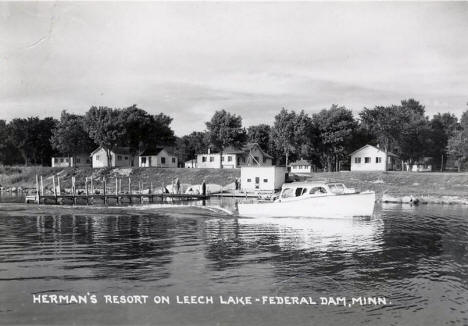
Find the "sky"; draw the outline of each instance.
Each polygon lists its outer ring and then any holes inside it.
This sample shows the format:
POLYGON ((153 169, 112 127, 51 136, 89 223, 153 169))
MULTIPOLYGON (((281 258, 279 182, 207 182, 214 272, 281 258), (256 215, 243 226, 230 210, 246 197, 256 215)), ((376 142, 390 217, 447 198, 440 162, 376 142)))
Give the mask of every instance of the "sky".
POLYGON ((242 116, 244 126, 273 122, 274 116, 283 108, 314 113, 335 104, 346 106, 356 114, 364 107, 397 104, 403 99, 415 98, 425 105, 427 115, 448 111, 460 116, 468 107, 468 2, 338 2, 256 2, 134 2, 0 2, 0 119, 34 116, 59 118, 61 110, 82 114, 92 106, 126 107, 135 104, 153 114, 162 112, 173 117, 172 127, 178 136, 205 129, 205 123, 216 110, 224 109, 242 116))

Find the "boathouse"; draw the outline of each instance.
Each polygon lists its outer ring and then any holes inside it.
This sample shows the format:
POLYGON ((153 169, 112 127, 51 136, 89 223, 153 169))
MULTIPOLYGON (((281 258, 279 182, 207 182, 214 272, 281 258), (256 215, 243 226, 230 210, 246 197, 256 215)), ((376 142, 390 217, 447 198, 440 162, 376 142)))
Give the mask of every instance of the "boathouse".
POLYGON ((211 153, 210 148, 206 154, 197 154, 197 168, 239 168, 243 166, 272 166, 272 156, 262 150, 260 146, 256 143, 249 143, 241 148, 228 147, 224 149, 221 157, 221 153, 211 153))
POLYGON ((240 185, 241 191, 245 192, 266 191, 271 192, 281 188, 284 183, 286 179, 286 175, 287 171, 285 167, 269 166, 241 166, 241 183, 240 185))
POLYGON ((153 150, 146 150, 142 152, 139 156, 139 167, 155 167, 170 168, 174 168, 178 167, 178 161, 177 156, 173 153, 172 149, 165 147, 161 147, 153 150))
POLYGON ((387 170, 401 170, 401 161, 399 157, 395 154, 391 152, 386 152, 382 149, 368 144, 362 147, 350 154, 351 158, 351 171, 385 171, 385 161, 387 161, 387 170))
POLYGON ((130 151, 129 147, 118 147, 110 151, 110 166, 109 166, 107 154, 107 150, 103 147, 99 147, 90 154, 92 161, 92 168, 119 167, 132 167, 138 164, 138 162, 133 156, 130 151))
POLYGON ((91 164, 91 160, 90 155, 82 153, 84 154, 80 154, 73 156, 64 156, 52 157, 51 160, 51 166, 54 167, 89 167, 93 164, 91 164))

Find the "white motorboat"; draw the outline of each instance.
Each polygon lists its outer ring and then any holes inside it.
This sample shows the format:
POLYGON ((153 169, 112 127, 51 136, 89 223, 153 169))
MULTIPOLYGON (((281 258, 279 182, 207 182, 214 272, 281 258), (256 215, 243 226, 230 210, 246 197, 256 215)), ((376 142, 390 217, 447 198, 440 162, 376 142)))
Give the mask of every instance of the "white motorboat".
POLYGON ((284 184, 278 198, 272 202, 244 203, 238 203, 238 212, 240 216, 253 217, 307 217, 330 218, 350 218, 358 216, 370 216, 373 214, 375 202, 375 192, 371 191, 358 192, 351 188, 347 188, 343 183, 312 182, 299 182, 284 184))

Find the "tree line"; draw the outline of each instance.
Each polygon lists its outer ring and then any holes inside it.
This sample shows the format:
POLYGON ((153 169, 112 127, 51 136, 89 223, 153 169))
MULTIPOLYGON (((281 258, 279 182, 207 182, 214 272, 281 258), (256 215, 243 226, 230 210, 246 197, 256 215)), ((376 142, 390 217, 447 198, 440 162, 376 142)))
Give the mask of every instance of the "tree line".
POLYGON ((425 157, 432 157, 435 168, 443 168, 448 157, 452 157, 460 170, 468 157, 468 110, 459 119, 452 113, 438 113, 431 118, 425 115, 425 106, 413 99, 407 99, 396 105, 365 108, 355 117, 350 109, 335 104, 312 115, 302 111, 281 109, 271 125, 264 123, 247 127, 242 126, 242 117, 224 110, 217 110, 206 124, 206 131, 195 131, 182 137, 176 137, 171 127, 172 118, 164 113, 152 115, 135 105, 125 108, 92 107, 83 115, 62 112, 59 120, 49 117, 42 119, 35 117, 13 119, 9 122, 0 119, 0 163, 5 165, 22 164, 35 164, 48 165, 52 156, 60 155, 73 157, 81 153, 89 153, 100 145, 107 150, 107 158, 110 162, 110 151, 121 146, 128 147, 132 155, 136 155, 143 150, 163 146, 170 146, 175 149, 180 162, 195 158, 196 154, 205 152, 209 149, 222 152, 229 147, 241 148, 246 142, 256 142, 266 152, 273 156, 276 164, 286 164, 302 158, 310 161, 318 169, 334 171, 344 168, 349 164, 349 154, 366 144, 378 145, 383 150, 396 152, 402 159, 410 164, 417 162, 425 157))

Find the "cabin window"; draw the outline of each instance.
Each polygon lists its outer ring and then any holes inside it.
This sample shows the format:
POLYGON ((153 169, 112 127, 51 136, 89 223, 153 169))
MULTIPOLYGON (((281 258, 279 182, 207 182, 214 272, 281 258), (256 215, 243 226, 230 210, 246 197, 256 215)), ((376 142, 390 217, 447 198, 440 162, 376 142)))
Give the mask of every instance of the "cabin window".
POLYGON ((90 159, 88 157, 86 160, 86 163, 89 163, 87 164, 91 163, 90 159))
POLYGON ((355 162, 356 164, 360 164, 361 162, 361 157, 355 157, 355 162))
POLYGON ((381 163, 382 162, 382 158, 380 157, 376 157, 376 163, 381 163))
POLYGON ((260 162, 259 159, 259 157, 258 156, 254 156, 254 159, 256 163, 260 162))
POLYGON ((117 155, 117 160, 120 160, 118 161, 122 160, 122 156, 121 155, 117 155))
POLYGON ((176 158, 174 157, 172 157, 172 163, 176 163, 176 158))
POLYGON ((126 157, 123 159, 128 160, 128 156, 124 156, 126 157))
POLYGON ((322 187, 314 187, 310 189, 309 194, 323 194, 327 193, 326 189, 322 187))
POLYGON ((65 158, 65 162, 68 162, 68 158, 65 158))
POLYGON ((228 158, 228 162, 232 162, 232 156, 231 156, 226 157, 228 158))
POLYGON ((371 157, 365 157, 365 163, 371 163, 371 157))
POLYGON ((100 155, 96 155, 96 160, 100 160, 100 155))
POLYGON ((54 163, 58 163, 58 158, 54 158, 54 163))
POLYGON ((214 157, 210 157, 210 162, 214 162, 214 157))
POLYGON ((146 164, 146 157, 142 157, 141 159, 141 163, 144 164, 146 164))
POLYGON ((263 182, 266 183, 268 182, 268 179, 263 179, 263 182))
POLYGON ((295 197, 294 196, 294 192, 293 188, 286 188, 283 190, 282 197, 283 198, 295 197))
POLYGON ((247 178, 247 182, 251 182, 251 181, 250 177, 248 180, 247 178))
POLYGON ((64 159, 62 157, 60 160, 60 163, 63 163, 64 161, 64 159))
POLYGON ((206 162, 206 158, 207 160, 206 156, 203 156, 202 158, 202 162, 206 162))
POLYGON ((165 164, 166 162, 166 158, 165 157, 161 157, 161 164, 165 164))

